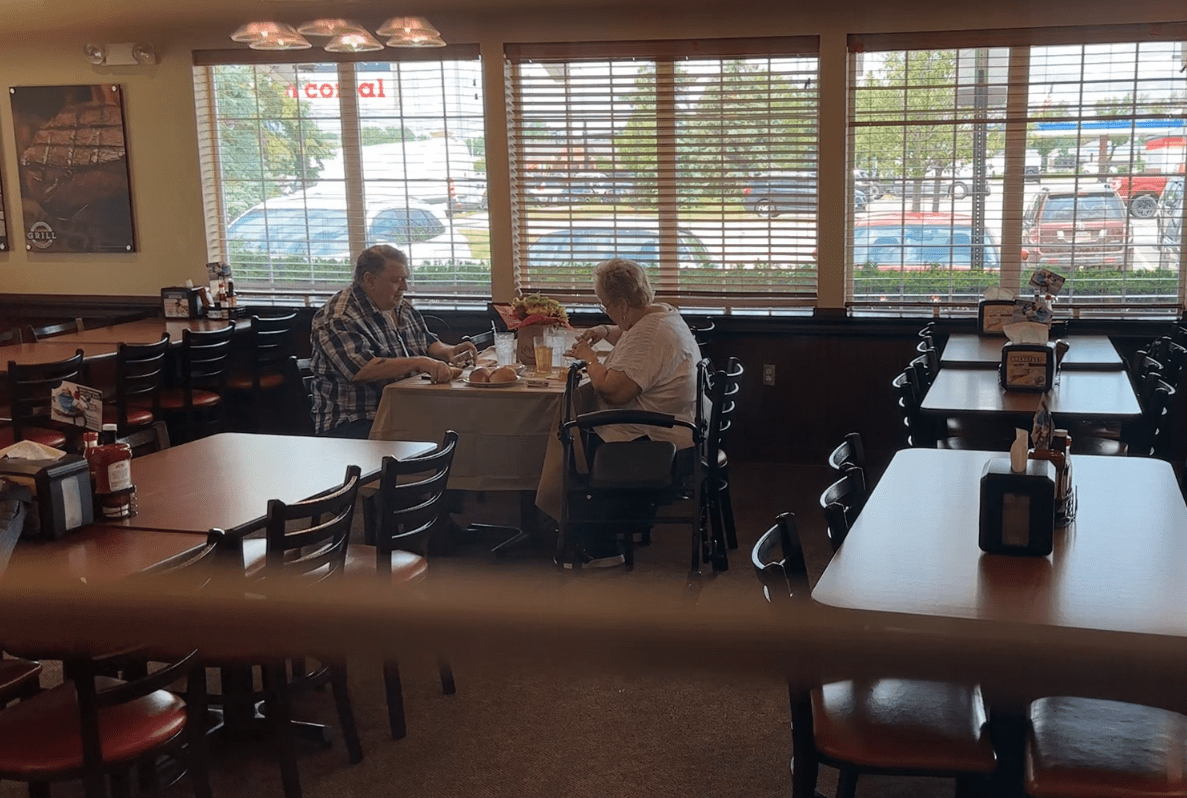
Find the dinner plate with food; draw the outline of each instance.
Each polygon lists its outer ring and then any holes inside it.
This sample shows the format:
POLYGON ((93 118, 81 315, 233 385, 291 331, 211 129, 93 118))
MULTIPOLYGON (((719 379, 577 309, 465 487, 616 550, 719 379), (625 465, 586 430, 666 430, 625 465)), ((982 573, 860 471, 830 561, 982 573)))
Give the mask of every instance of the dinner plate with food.
POLYGON ((514 366, 505 366, 492 369, 480 366, 473 369, 464 381, 466 385, 482 388, 503 388, 516 384, 520 379, 514 366))

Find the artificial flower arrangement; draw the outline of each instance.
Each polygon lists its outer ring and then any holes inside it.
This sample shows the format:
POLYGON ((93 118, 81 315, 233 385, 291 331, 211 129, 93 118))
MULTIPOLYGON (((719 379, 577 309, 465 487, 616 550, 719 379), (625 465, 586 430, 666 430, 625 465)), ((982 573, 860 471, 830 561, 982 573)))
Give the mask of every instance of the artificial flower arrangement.
POLYGON ((514 299, 510 305, 499 306, 498 310, 506 323, 508 329, 515 330, 536 325, 543 326, 558 325, 571 328, 565 308, 556 300, 541 294, 536 293, 514 299))

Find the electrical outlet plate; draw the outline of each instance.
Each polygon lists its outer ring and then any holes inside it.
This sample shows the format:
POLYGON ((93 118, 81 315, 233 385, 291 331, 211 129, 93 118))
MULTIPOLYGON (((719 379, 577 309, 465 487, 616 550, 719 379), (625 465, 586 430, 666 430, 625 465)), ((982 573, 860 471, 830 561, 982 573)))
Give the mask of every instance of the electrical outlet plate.
POLYGON ((775 385, 775 364, 767 364, 763 366, 763 385, 775 385))

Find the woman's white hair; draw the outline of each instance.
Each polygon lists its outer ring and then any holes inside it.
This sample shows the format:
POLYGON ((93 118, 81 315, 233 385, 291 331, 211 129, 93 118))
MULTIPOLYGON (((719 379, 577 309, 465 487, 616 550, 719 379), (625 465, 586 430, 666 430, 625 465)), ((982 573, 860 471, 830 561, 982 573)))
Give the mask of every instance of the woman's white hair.
POLYGON ((655 294, 644 269, 635 261, 621 258, 614 258, 598 263, 594 270, 595 284, 606 302, 623 301, 631 308, 647 307, 653 302, 655 294))

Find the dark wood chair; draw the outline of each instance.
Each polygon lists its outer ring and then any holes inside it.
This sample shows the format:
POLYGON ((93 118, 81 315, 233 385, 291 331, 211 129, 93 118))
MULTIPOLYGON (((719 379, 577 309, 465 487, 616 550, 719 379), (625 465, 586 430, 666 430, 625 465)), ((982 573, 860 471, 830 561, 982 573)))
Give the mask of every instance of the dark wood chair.
POLYGON ((210 331, 184 330, 179 355, 179 373, 177 377, 177 387, 163 389, 159 395, 159 406, 166 415, 178 419, 186 442, 202 437, 198 432, 206 428, 220 433, 225 428, 225 407, 223 398, 226 391, 226 375, 231 346, 231 339, 235 329, 234 323, 223 328, 210 331))
POLYGON ((104 407, 104 423, 116 423, 120 434, 127 434, 134 430, 149 426, 162 417, 160 395, 167 377, 167 355, 170 345, 170 336, 166 333, 156 343, 141 345, 118 344, 116 360, 114 403, 107 403, 104 407))
POLYGON ((0 346, 19 344, 23 342, 23 336, 20 327, 13 327, 8 329, 0 331, 0 346))
MULTIPOLYGON (((586 531, 609 530, 623 538, 626 569, 633 570, 634 558, 633 536, 636 529, 660 523, 689 526, 691 547, 690 576, 699 576, 702 559, 707 557, 717 568, 725 554, 724 546, 712 552, 712 541, 705 535, 704 474, 704 443, 707 424, 703 416, 703 402, 697 401, 693 421, 683 421, 670 414, 630 410, 604 410, 579 414, 573 403, 585 364, 580 360, 570 365, 563 398, 559 435, 563 448, 562 505, 556 553, 557 564, 572 563, 574 568, 580 567, 586 531), (690 474, 678 473, 677 448, 671 441, 646 439, 585 445, 594 440, 599 426, 629 424, 659 428, 683 427, 690 430, 693 443, 690 474), (688 501, 690 513, 655 515, 658 506, 688 501)), ((697 397, 706 395, 708 383, 708 360, 697 363, 697 397)))
POLYGON ((688 326, 693 335, 696 342, 701 349, 707 346, 711 339, 715 331, 715 322, 711 319, 703 319, 699 321, 692 321, 688 322, 688 326))
POLYGON ((480 353, 485 349, 493 346, 496 329, 492 321, 491 329, 485 332, 472 336, 464 336, 462 340, 472 342, 480 353))
MULTIPOLYGON (((708 377, 708 396, 711 404, 707 433, 705 437, 705 454, 704 458, 705 478, 704 498, 715 540, 732 550, 738 547, 735 523, 729 488, 729 461, 725 447, 729 437, 744 369, 737 357, 730 357, 725 369, 710 373, 708 377)), ((711 552, 710 556, 717 570, 727 570, 728 563, 724 552, 711 552)))
MULTIPOLYGON (((446 511, 443 501, 459 434, 451 430, 446 432, 442 442, 434 451, 419 457, 401 460, 391 457, 383 458, 378 490, 374 495, 377 519, 372 555, 359 545, 352 548, 347 561, 347 571, 353 574, 373 574, 398 589, 415 589, 425 578, 428 571, 427 550, 429 539, 446 511)), ((390 728, 393 738, 399 739, 407 735, 398 662, 390 660, 384 663, 384 676, 390 728)), ((454 678, 449 665, 442 660, 439 669, 443 690, 447 695, 455 692, 454 678)))
POLYGON ((35 342, 67 333, 80 333, 85 330, 82 318, 77 318, 72 321, 63 322, 40 326, 29 325, 25 327, 23 339, 30 342, 35 342))
POLYGON ((31 364, 20 364, 10 361, 8 365, 7 382, 11 416, 10 426, 0 428, 0 447, 9 445, 16 441, 29 440, 60 449, 83 432, 82 428, 70 428, 51 420, 51 391, 63 381, 84 382, 84 353, 80 348, 73 357, 60 361, 31 364))
MULTIPOLYGON (((210 798, 206 753, 206 683, 196 651, 180 656, 139 648, 101 656, 74 656, 63 664, 69 679, 58 686, 32 696, 0 712, 0 779, 28 782, 31 796, 49 796, 49 782, 80 779, 87 798, 101 798, 106 795, 105 779, 110 779, 113 795, 129 795, 132 769, 140 767, 143 783, 155 788, 154 774, 158 757, 169 752, 186 765, 196 798, 210 798), (115 671, 138 672, 137 676, 122 680, 106 675, 115 671), (184 678, 184 700, 169 690, 184 678), (149 662, 161 665, 152 670, 149 662)), ((213 530, 204 546, 171 559, 134 578, 141 580, 163 578, 162 591, 198 591, 209 581, 214 558, 221 545, 222 534, 213 530)))
POLYGON ((1117 438, 1087 434, 1073 435, 1071 443, 1074 454, 1087 454, 1113 456, 1156 456, 1165 458, 1169 456, 1172 412, 1176 390, 1154 374, 1149 381, 1151 385, 1142 403, 1142 416, 1137 422, 1123 426, 1117 438))
POLYGON ((843 469, 843 475, 822 492, 819 501, 825 517, 830 543, 834 552, 840 547, 864 506, 868 494, 864 470, 855 466, 849 466, 843 469))
MULTIPOLYGON (((986 712, 978 686, 952 683, 895 679, 840 681, 813 687, 794 683, 788 684, 791 712, 793 764, 793 798, 814 798, 820 763, 839 769, 836 798, 854 798, 860 774, 945 777, 957 779, 957 795, 976 795, 976 788, 997 766, 987 727, 986 712)), ((752 551, 752 562, 772 609, 789 613, 810 600, 809 579, 794 515, 782 514, 773 527, 760 537, 752 551)))
POLYGON ((294 385, 294 367, 291 361, 296 357, 292 331, 298 314, 294 312, 283 316, 264 317, 253 315, 250 320, 249 345, 243 353, 247 362, 230 371, 227 378, 227 386, 237 411, 242 410, 250 421, 250 431, 270 431, 284 428, 285 401, 294 385))
POLYGON ((170 448, 170 440, 167 426, 164 421, 156 421, 151 425, 117 437, 117 442, 126 443, 131 447, 134 457, 138 457, 170 448))
MULTIPOLYGON (((291 584, 296 580, 311 585, 342 577, 345 572, 349 536, 361 479, 359 466, 347 467, 343 484, 328 493, 297 502, 269 501, 265 526, 266 555, 258 566, 247 563, 245 590, 266 597, 269 578, 291 584)), ((332 658, 324 659, 322 668, 312 673, 304 673, 302 668, 294 668, 296 675, 290 683, 288 673, 288 659, 303 663, 305 652, 289 652, 287 657, 254 664, 230 663, 230 667, 246 668, 257 664, 262 670, 263 693, 252 697, 264 699, 269 726, 277 741, 283 789, 287 798, 299 798, 301 791, 295 744, 299 728, 315 731, 321 740, 324 730, 319 726, 294 723, 291 714, 290 691, 330 683, 349 760, 353 764, 362 761, 363 755, 349 695, 346 663, 332 658)), ((258 528, 254 526, 227 531, 228 538, 239 543, 250 543, 241 539, 258 528)))
POLYGON ((42 669, 41 662, 17 657, 0 657, 0 708, 7 706, 10 702, 27 698, 37 694, 40 690, 39 677, 42 669))
POLYGON ((934 427, 922 414, 920 408, 921 397, 917 377, 913 369, 908 369, 893 379, 892 386, 903 416, 903 424, 906 430, 907 446, 933 448, 937 445, 934 427))
POLYGON ((828 464, 834 471, 843 472, 849 465, 865 470, 865 454, 860 434, 856 432, 846 433, 843 441, 831 452, 828 458, 828 464))

